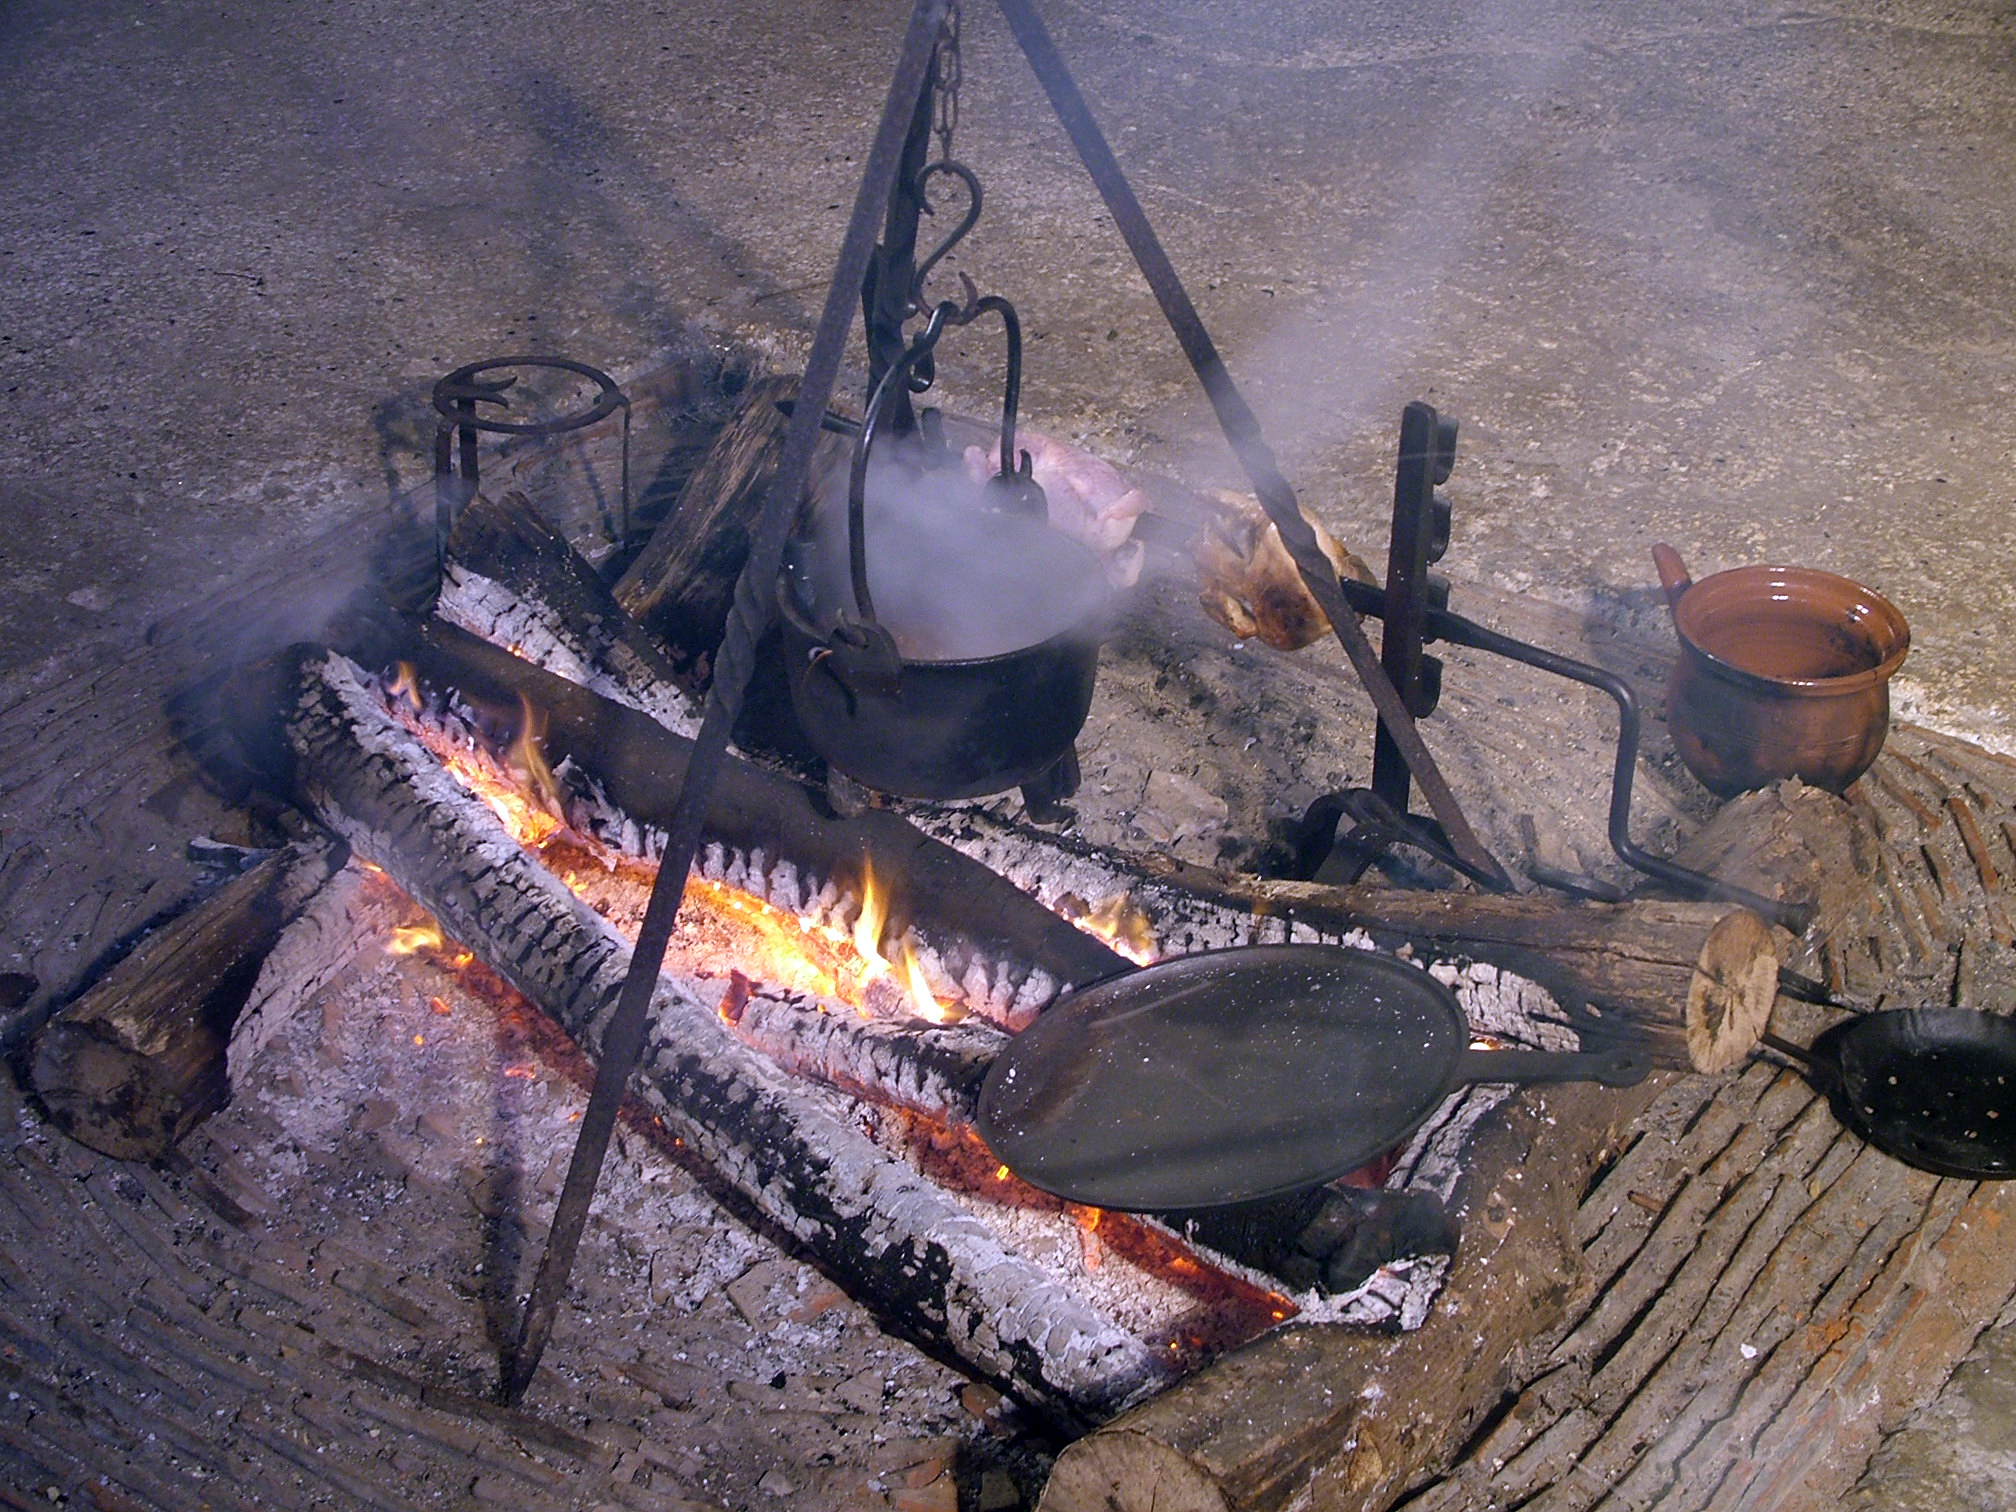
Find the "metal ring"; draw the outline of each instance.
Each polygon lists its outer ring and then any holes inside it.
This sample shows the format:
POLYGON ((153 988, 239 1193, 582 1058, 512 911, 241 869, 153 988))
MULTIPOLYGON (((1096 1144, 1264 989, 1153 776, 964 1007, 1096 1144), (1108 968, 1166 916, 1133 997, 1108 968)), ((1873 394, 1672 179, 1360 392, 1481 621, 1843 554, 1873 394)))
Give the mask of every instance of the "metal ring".
POLYGON ((458 368, 435 383, 431 402, 439 415, 457 425, 489 433, 529 435, 559 434, 589 426, 628 406, 630 401, 609 375, 585 363, 556 357, 521 355, 483 361, 458 368), (474 396, 455 396, 453 389, 468 386, 478 374, 513 367, 534 367, 571 372, 595 382, 600 391, 593 405, 581 412, 540 421, 515 422, 486 418, 459 408, 474 396))

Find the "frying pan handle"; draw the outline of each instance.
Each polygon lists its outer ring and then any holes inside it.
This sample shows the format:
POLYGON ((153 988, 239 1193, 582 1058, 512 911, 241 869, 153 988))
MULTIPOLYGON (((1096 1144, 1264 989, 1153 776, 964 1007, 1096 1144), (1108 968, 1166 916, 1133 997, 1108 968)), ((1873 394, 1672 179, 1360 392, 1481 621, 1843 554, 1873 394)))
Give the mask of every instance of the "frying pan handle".
POLYGON ((1519 1083, 1593 1081, 1613 1086, 1629 1086, 1640 1082, 1652 1067, 1649 1058, 1639 1050, 1619 1049, 1593 1053, 1467 1049, 1457 1065, 1456 1082, 1519 1083))

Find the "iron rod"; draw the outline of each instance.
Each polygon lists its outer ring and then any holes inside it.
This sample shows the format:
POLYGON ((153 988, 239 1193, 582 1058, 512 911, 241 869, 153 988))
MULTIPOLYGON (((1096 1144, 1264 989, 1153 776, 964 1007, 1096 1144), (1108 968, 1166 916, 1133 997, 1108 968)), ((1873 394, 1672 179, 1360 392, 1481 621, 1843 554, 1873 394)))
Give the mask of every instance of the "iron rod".
POLYGON ((505 1363, 500 1394, 508 1404, 522 1399, 543 1354, 568 1280, 623 1095, 645 1041, 650 1005, 699 842, 709 800, 753 671, 756 646, 775 612, 775 585, 809 472, 820 424, 836 383, 855 307, 874 247, 876 226, 888 202, 911 119, 948 6, 948 0, 915 0, 881 121, 865 168, 794 409, 788 421, 777 473, 752 534, 750 554, 738 582, 703 716, 668 829, 666 845, 613 1018, 604 1036, 596 1078, 514 1351, 505 1363))
POLYGON ((1356 673, 1456 853, 1502 890, 1510 890, 1510 879, 1478 839, 1435 762, 1401 696, 1379 662, 1361 623, 1260 431, 1259 422, 1241 394, 1046 28, 1027 0, 998 0, 1001 10, 1115 222, 1209 400, 1223 432, 1311 594, 1326 614, 1356 673))

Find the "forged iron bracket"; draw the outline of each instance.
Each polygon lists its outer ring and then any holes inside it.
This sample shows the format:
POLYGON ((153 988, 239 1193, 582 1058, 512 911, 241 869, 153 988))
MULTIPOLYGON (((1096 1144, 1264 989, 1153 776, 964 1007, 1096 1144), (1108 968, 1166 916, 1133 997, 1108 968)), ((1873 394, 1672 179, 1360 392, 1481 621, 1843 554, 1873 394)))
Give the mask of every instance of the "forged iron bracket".
POLYGON ((1294 832, 1292 876, 1338 886, 1357 882, 1364 872, 1402 846, 1418 850, 1445 866, 1488 887, 1490 879, 1475 875, 1475 869, 1454 850, 1440 824, 1431 817, 1397 810, 1373 788, 1350 788, 1319 797, 1305 812, 1294 832))

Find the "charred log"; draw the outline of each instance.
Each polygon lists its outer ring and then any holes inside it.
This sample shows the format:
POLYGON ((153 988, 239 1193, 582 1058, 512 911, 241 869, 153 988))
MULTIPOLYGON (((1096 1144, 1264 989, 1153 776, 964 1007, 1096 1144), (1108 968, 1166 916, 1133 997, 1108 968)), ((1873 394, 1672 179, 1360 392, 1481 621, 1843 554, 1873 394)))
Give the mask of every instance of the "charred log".
POLYGON ((1007 1038, 1000 1030, 981 1023, 939 1026, 903 1020, 861 1018, 853 1014, 826 1012, 821 1005, 798 998, 750 995, 743 984, 725 999, 719 1013, 740 1038, 786 1070, 889 1106, 905 1108, 947 1125, 971 1125, 981 1080, 1007 1038))
POLYGON ((29 1078, 57 1126, 85 1145, 116 1158, 147 1161, 163 1156, 191 1128, 229 1101, 226 1046, 262 963, 283 930, 340 864, 340 845, 300 841, 265 856, 199 904, 156 931, 46 1026, 35 1047, 29 1078))
POLYGON ((620 606, 590 564, 544 519, 523 493, 513 491, 494 500, 479 493, 462 512, 448 543, 449 563, 439 605, 441 614, 493 643, 511 644, 538 639, 550 642, 545 663, 602 692, 615 694, 669 726, 689 733, 696 722, 678 686, 678 675, 666 655, 620 606))
MULTIPOLYGON (((954 1201, 779 1077, 726 1030, 714 1008, 677 980, 663 981, 636 1089, 649 1107, 729 1186, 853 1286, 859 1299, 904 1333, 1066 1416, 1098 1418, 1157 1380, 1162 1368, 1153 1351, 1088 1310, 1035 1266, 1003 1250, 992 1234, 954 1201)), ((330 657, 306 661, 286 731, 296 753, 299 797, 568 1031, 593 1055, 616 1000, 630 952, 617 932, 541 867, 396 724, 347 662, 330 657)))
MULTIPOLYGON (((780 461, 786 418, 778 403, 796 395, 796 376, 774 376, 751 383, 737 416, 725 427, 642 552, 615 586, 615 599, 641 625, 677 651, 682 674, 690 687, 705 684, 749 546, 749 534, 780 461)), ((845 443, 832 435, 822 436, 820 445, 837 457, 845 443)))

